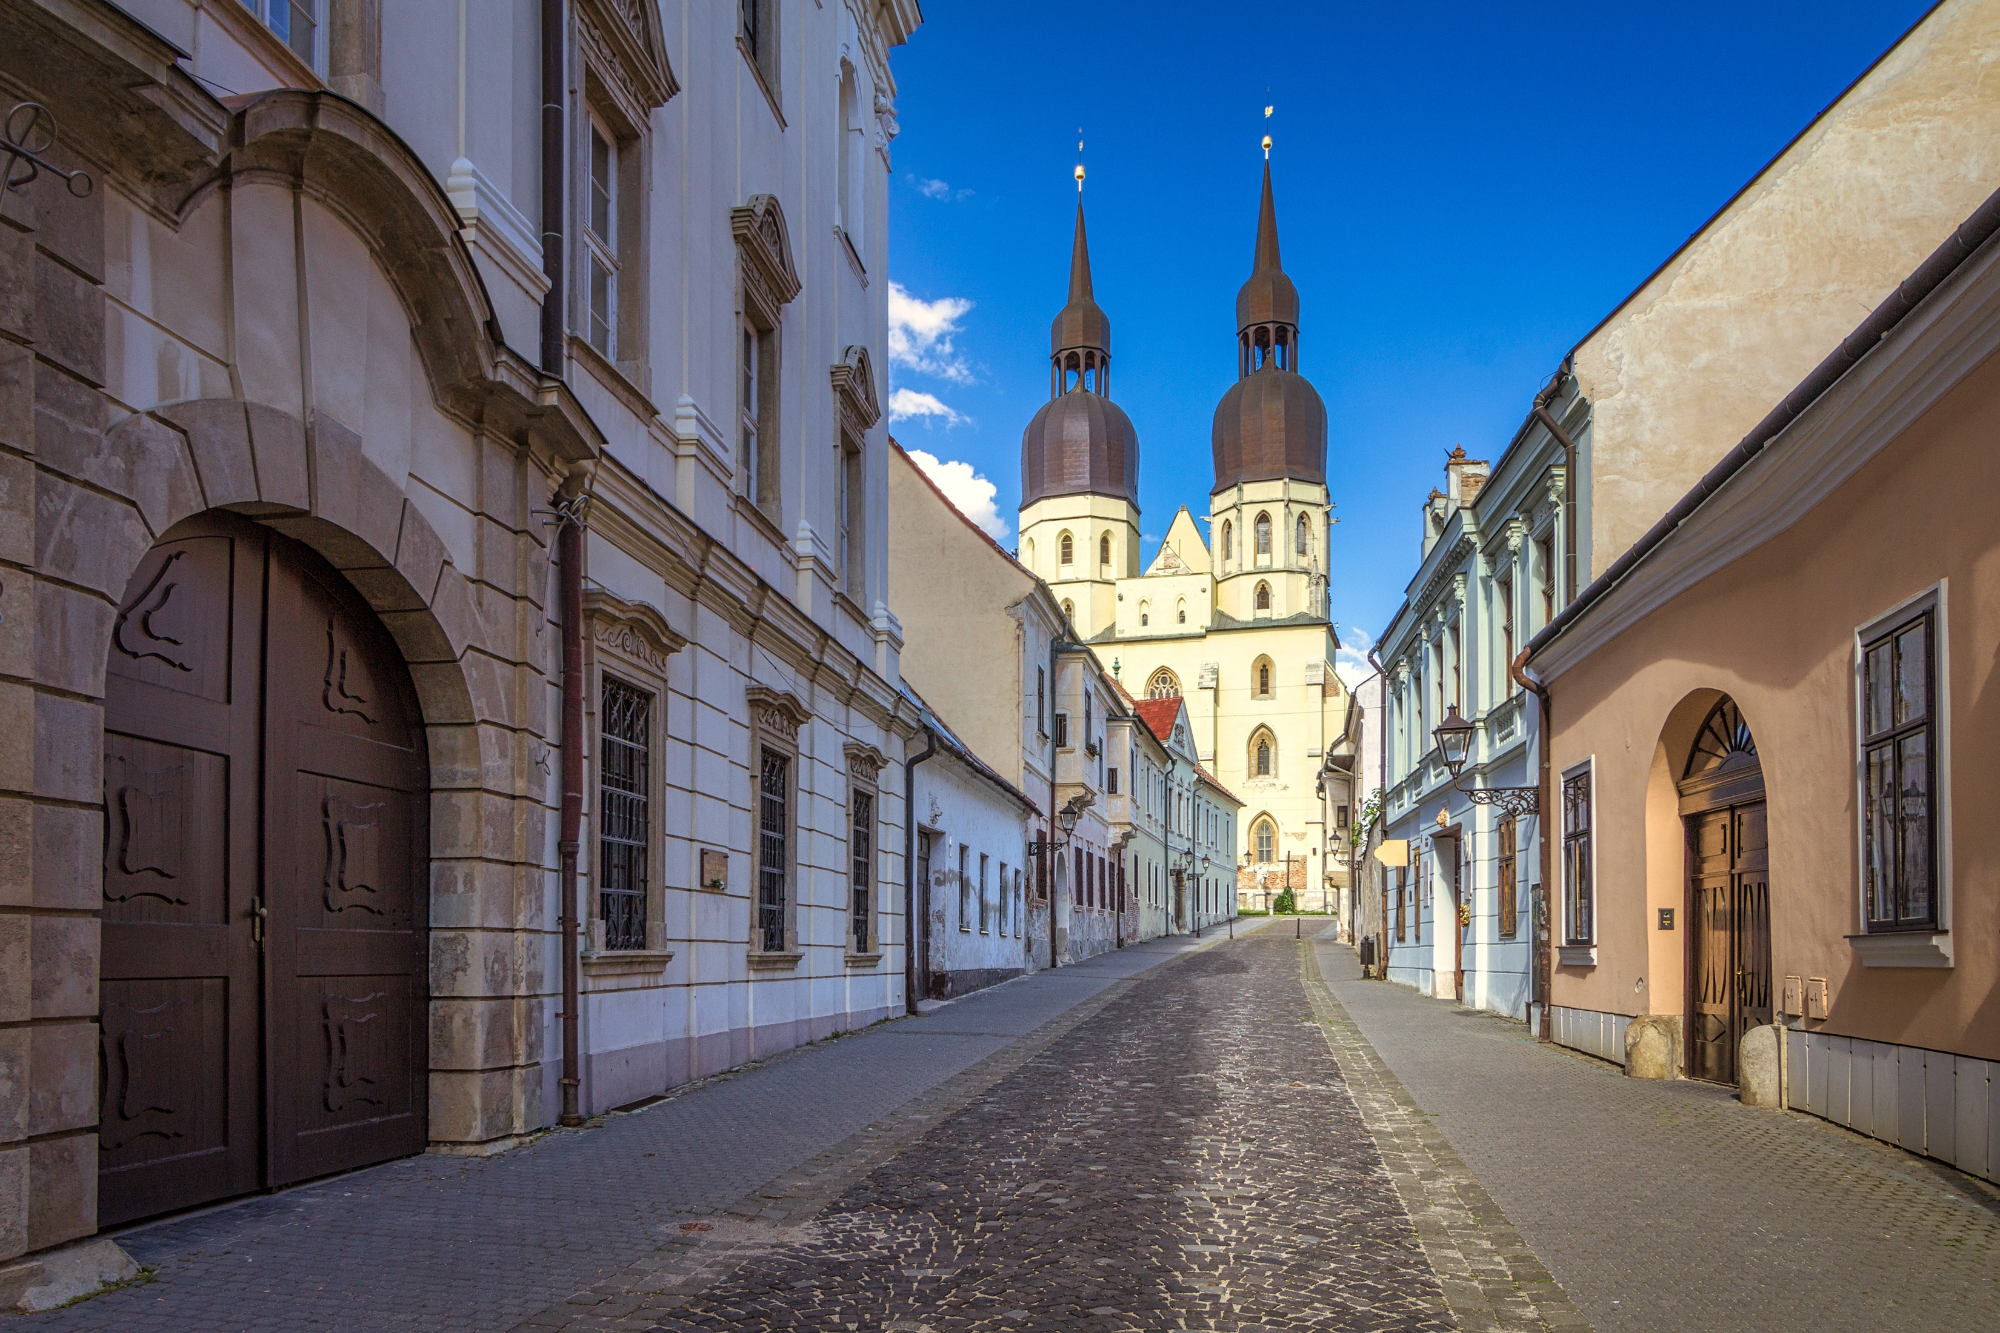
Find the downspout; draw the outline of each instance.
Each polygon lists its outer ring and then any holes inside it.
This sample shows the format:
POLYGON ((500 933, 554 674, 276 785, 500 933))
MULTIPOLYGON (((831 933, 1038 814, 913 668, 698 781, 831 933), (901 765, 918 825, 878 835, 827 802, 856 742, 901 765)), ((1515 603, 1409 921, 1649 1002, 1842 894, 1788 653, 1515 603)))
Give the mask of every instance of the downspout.
POLYGON ((916 939, 914 842, 915 838, 914 797, 914 771, 917 766, 934 756, 938 748, 938 734, 926 723, 927 749, 915 758, 906 758, 904 815, 905 833, 905 891, 904 898, 906 933, 905 948, 906 1012, 913 1015, 918 1013, 918 997, 916 991, 917 972, 915 955, 916 939))
MULTIPOLYGON (((1523 648, 1510 666, 1511 675, 1517 683, 1534 694, 1538 701, 1538 831, 1540 846, 1542 905, 1548 936, 1544 945, 1549 977, 1553 977, 1556 924, 1552 903, 1553 881, 1553 841, 1549 833, 1550 817, 1554 810, 1551 760, 1552 736, 1550 731, 1551 707, 1547 690, 1527 673, 1526 664, 1531 648, 1523 648)), ((1540 1005, 1538 1038, 1549 1041, 1551 1027, 1548 995, 1537 993, 1536 974, 1531 973, 1531 998, 1540 1005)))
POLYGON ((580 916, 578 875, 584 775, 582 588, 583 540, 579 470, 565 483, 559 504, 558 559, 563 666, 561 705, 561 793, 559 843, 559 934, 561 954, 563 1037, 560 1123, 571 1128, 582 1124, 579 1108, 579 1032, 578 931, 580 916))
POLYGON ((1566 606, 1577 594, 1576 532, 1575 510, 1577 447, 1550 411, 1548 405, 1571 375, 1572 361, 1567 356, 1551 381, 1534 400, 1533 414, 1563 449, 1565 473, 1563 492, 1564 578, 1562 601, 1566 606))
POLYGON ((564 327, 564 104, 564 0, 541 0, 540 19, 542 119, 541 134, 541 242, 544 272, 550 284, 543 300, 541 315, 541 368, 545 373, 561 378, 564 371, 565 348, 564 327))

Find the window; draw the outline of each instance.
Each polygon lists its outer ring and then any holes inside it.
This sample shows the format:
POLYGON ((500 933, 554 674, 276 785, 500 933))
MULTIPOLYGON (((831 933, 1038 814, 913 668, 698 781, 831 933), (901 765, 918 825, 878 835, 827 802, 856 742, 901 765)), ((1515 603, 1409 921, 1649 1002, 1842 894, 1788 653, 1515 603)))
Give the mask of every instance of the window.
POLYGON ((599 912, 606 950, 639 950, 647 946, 647 854, 649 842, 650 707, 652 696, 606 674, 602 682, 600 713, 601 738, 599 759, 600 807, 599 912))
POLYGON ((972 884, 969 847, 961 843, 959 847, 958 881, 959 897, 959 930, 967 932, 971 930, 972 908, 971 898, 972 884))
POLYGON ((1226 519, 1222 526, 1221 541, 1221 554, 1225 565, 1233 559, 1233 524, 1226 519))
POLYGON ((1185 624, 1187 619, 1186 601, 1183 599, 1178 603, 1177 610, 1177 624, 1185 624))
POLYGON ((1542 626, 1546 626, 1555 616, 1555 568, 1554 533, 1552 529, 1549 534, 1537 539, 1535 545, 1539 566, 1540 589, 1542 605, 1542 626))
POLYGON ((1270 777, 1274 775, 1275 763, 1275 748, 1270 733, 1260 731, 1254 740, 1252 747, 1251 770, 1253 777, 1270 777))
POLYGON ((838 170, 838 223, 857 261, 863 259, 865 206, 866 132, 860 104, 856 72, 852 64, 842 61, 839 97, 841 136, 838 170))
POLYGON ((1270 612, 1272 603, 1270 585, 1266 582, 1258 582, 1255 591, 1255 610, 1259 612, 1270 612))
POLYGON ((1049 734, 1046 723, 1046 667, 1037 667, 1036 680, 1036 723, 1038 735, 1045 737, 1049 734))
POLYGON ((1073 627, 1074 617, 1074 603, 1067 599, 1061 604, 1066 627, 1073 627))
POLYGON ((1302 513, 1298 519, 1296 527, 1296 555, 1303 560, 1311 555, 1311 528, 1308 516, 1302 513))
POLYGON ((588 265, 586 329, 589 344, 608 359, 615 359, 617 244, 617 148, 609 130, 593 115, 589 125, 589 172, 587 222, 584 230, 588 265))
POLYGON ((757 73, 772 103, 773 109, 777 111, 779 37, 778 30, 780 0, 739 0, 740 24, 738 45, 757 73))
POLYGON ((1463 713, 1465 706, 1462 677, 1462 650, 1461 627, 1455 622, 1449 627, 1450 657, 1451 704, 1463 713))
POLYGON ((758 936, 762 952, 784 953, 787 942, 790 755, 766 746, 762 751, 759 790, 759 841, 758 936))
POLYGON ((1013 917, 1013 933, 1016 938, 1021 937, 1025 915, 1025 901, 1021 868, 1016 867, 1013 876, 1014 912, 1013 917))
MULTIPOLYGON (((739 367, 737 489, 774 523, 783 524, 783 491, 780 473, 781 326, 783 309, 802 289, 791 253, 788 227, 778 200, 762 193, 730 209, 730 224, 738 249, 739 367)), ((622 320, 622 332, 636 335, 646 324, 628 316, 640 307, 629 301, 633 308, 622 320)), ((640 195, 642 179, 628 171, 621 182, 627 195, 640 195)), ((629 205, 624 211, 625 223, 636 224, 636 212, 629 205)), ((635 239, 641 228, 631 227, 635 239)))
POLYGON ((989 855, 981 853, 979 857, 978 879, 977 884, 979 929, 982 934, 990 933, 989 862, 989 855))
POLYGON ((307 65, 317 72, 324 73, 325 63, 320 54, 319 37, 325 14, 326 0, 244 0, 245 4, 307 65))
POLYGON ((1587 764, 1582 770, 1564 779, 1562 796, 1564 829, 1563 862, 1566 944, 1588 947, 1594 940, 1591 834, 1591 773, 1587 764))
POLYGON ((1142 601, 1140 605, 1139 620, 1141 627, 1145 627, 1149 625, 1149 603, 1142 601))
POLYGON ((1939 916, 1933 791, 1936 787, 1935 609, 1932 604, 1862 644, 1861 757, 1864 787, 1863 829, 1865 897, 1869 931, 1936 928, 1939 916))
POLYGON ((875 792, 858 789, 851 794, 850 871, 851 903, 851 950, 857 954, 869 954, 874 941, 873 924, 873 897, 875 826, 875 792))
POLYGON ((1003 936, 1007 934, 1012 903, 1008 863, 1000 862, 999 867, 997 885, 997 932, 1003 936))
POLYGON ((1272 554, 1272 524, 1268 512, 1258 514, 1254 524, 1255 540, 1255 555, 1261 559, 1266 559, 1272 554))
POLYGON ((858 605, 863 605, 865 596, 865 569, 863 533, 865 526, 866 486, 865 455, 861 442, 843 431, 840 458, 839 492, 837 498, 837 543, 843 587, 858 605))
POLYGON ((1503 938, 1515 938, 1518 927, 1517 876, 1517 842, 1518 826, 1516 817, 1509 815, 1501 818, 1498 825, 1498 935, 1503 938))
POLYGON ((1516 655, 1514 626, 1513 585, 1511 578, 1503 577, 1495 581, 1495 594, 1498 604, 1501 632, 1503 660, 1501 666, 1506 694, 1510 699, 1518 688, 1512 673, 1512 664, 1516 655))
POLYGON ((1399 867, 1397 871, 1397 878, 1395 892, 1395 939, 1399 942, 1405 941, 1407 935, 1406 918, 1406 905, 1408 893, 1407 880, 1407 868, 1399 867))
POLYGON ((1267 659, 1259 661, 1255 668, 1255 695, 1260 698, 1272 698, 1271 662, 1267 659))
POLYGON ((1109 566, 1112 560, 1111 551, 1111 538, 1108 532, 1100 536, 1099 553, 1099 562, 1101 566, 1109 566))
POLYGON ((1118 770, 1115 766, 1107 769, 1106 789, 1108 794, 1118 794, 1119 789, 1118 782, 1118 770))
POLYGON ((1350 825, 1350 806, 1344 803, 1336 805, 1336 829, 1345 831, 1350 825))
POLYGON ((1256 826, 1254 833, 1256 859, 1259 864, 1271 864, 1275 858, 1275 826, 1268 820, 1260 820, 1256 826))
POLYGON ((760 465, 763 454, 761 436, 764 417, 762 392, 765 337, 747 316, 741 328, 741 354, 739 364, 739 446, 738 457, 739 481, 743 494, 755 501, 763 492, 760 465))
POLYGON ((1074 906, 1084 905, 1086 886, 1086 854, 1080 851, 1073 857, 1073 870, 1074 874, 1072 890, 1074 906))
POLYGON ((1059 539, 1059 561, 1061 565, 1067 566, 1073 564, 1073 540, 1071 534, 1063 531, 1059 539))
POLYGON ((1147 696, 1152 699, 1181 697, 1182 692, 1181 685, 1177 677, 1170 669, 1162 668, 1155 672, 1148 682, 1147 696))
POLYGON ((1059 711, 1054 714, 1055 733, 1054 738, 1057 748, 1068 748, 1069 743, 1068 734, 1068 716, 1066 712, 1059 711))

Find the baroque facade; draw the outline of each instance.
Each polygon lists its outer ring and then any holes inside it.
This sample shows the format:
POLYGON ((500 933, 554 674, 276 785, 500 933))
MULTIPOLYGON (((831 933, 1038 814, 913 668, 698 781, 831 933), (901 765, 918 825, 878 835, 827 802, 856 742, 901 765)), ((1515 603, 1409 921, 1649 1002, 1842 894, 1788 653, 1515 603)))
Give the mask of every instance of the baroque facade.
POLYGON ((0 1142, 0 1253, 41 1250, 126 1220, 426 1148, 473 1153, 905 1007, 901 764, 921 715, 897 685, 901 632, 887 606, 887 445, 876 369, 886 352, 886 187, 895 90, 887 55, 921 20, 912 0, 631 4, 453 3, 194 4, 191 0, 6 0, 0 7, 0 90, 45 105, 56 130, 40 176, 0 198, 0 714, 6 1086, 21 1095, 0 1142))
POLYGON ((1343 837, 1354 807, 1353 764, 1361 718, 1333 668, 1339 644, 1327 612, 1332 507, 1326 479, 1326 413, 1318 394, 1298 371, 1299 297, 1281 265, 1274 199, 1266 162, 1252 273, 1239 292, 1236 309, 1238 378, 1217 405, 1212 428, 1214 472, 1206 539, 1185 507, 1176 515, 1153 562, 1140 569, 1137 430, 1111 396, 1111 322, 1094 299, 1083 209, 1076 216, 1068 299, 1051 330, 1051 397, 1023 432, 1019 559, 1055 591, 1072 626, 1135 696, 1185 699, 1198 761, 1245 802, 1226 870, 1245 906, 1267 907, 1270 894, 1261 888, 1274 874, 1299 886, 1302 905, 1335 909, 1348 874, 1343 837))

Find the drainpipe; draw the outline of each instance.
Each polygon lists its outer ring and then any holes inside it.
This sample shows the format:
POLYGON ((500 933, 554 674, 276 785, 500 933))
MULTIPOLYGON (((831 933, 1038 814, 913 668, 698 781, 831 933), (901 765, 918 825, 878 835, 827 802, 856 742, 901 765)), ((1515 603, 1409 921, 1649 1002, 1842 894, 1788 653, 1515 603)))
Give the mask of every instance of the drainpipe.
POLYGON ((561 950, 563 1037, 561 1125, 580 1126, 578 932, 580 918, 578 873, 584 778, 583 741, 583 636, 581 620, 583 550, 581 472, 572 473, 559 498, 557 548, 563 663, 561 706, 561 795, 559 841, 559 937, 561 950))
POLYGON ((937 733, 926 723, 927 748, 913 759, 906 756, 904 817, 905 829, 905 892, 904 897, 906 932, 905 950, 906 998, 906 1012, 913 1015, 918 1013, 918 998, 916 992, 917 969, 915 955, 916 936, 914 863, 915 819, 913 805, 915 768, 936 754, 938 747, 937 733))
POLYGON ((1534 400, 1533 414, 1564 450, 1565 469, 1563 509, 1564 563, 1563 601, 1566 606, 1576 595, 1576 527, 1575 510, 1577 447, 1550 411, 1548 406, 1571 375, 1571 359, 1566 357, 1551 381, 1534 400))
POLYGON ((544 272, 550 283, 541 309, 541 367, 544 372, 561 378, 564 364, 564 280, 563 241, 565 80, 564 75, 564 0, 540 0, 540 19, 542 119, 541 136, 541 238, 544 272))
MULTIPOLYGON (((1382 684, 1381 694, 1384 717, 1378 720, 1378 789, 1383 795, 1383 801, 1378 807, 1377 820, 1382 823, 1386 842, 1387 809, 1386 804, 1387 772, 1386 751, 1387 673, 1377 654, 1377 647, 1371 646, 1366 657, 1382 684)), ((1375 980, 1386 980, 1388 940, 1387 880, 1385 867, 1382 892, 1378 895, 1383 914, 1378 925, 1377 971, 1375 980)))
MULTIPOLYGON (((1551 763, 1551 707, 1547 690, 1525 671, 1530 649, 1524 648, 1511 663, 1510 672, 1516 683, 1533 693, 1538 701, 1538 742, 1539 758, 1538 795, 1541 878, 1544 912, 1549 936, 1545 944, 1549 977, 1553 977, 1556 921, 1551 899, 1553 890, 1553 841, 1550 835, 1550 819, 1555 810, 1551 763)), ((1535 978, 1531 972, 1531 993, 1541 1008, 1538 1037, 1544 1041, 1550 1040, 1549 996, 1536 993, 1535 978)))

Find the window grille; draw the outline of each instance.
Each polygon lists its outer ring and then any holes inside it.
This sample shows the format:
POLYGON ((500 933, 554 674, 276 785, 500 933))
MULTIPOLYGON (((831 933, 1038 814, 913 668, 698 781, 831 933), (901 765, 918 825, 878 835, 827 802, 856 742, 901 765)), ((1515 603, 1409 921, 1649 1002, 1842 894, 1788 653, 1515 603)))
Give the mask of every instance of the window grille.
POLYGON ((604 947, 614 951, 646 948, 647 902, 647 858, 649 835, 649 735, 651 695, 606 675, 601 690, 599 914, 604 928, 604 947))
POLYGON ((789 823, 789 756, 769 748, 762 751, 760 784, 758 918, 760 946, 764 952, 783 953, 787 940, 786 920, 788 903, 787 867, 789 823))
POLYGON ((872 916, 874 797, 870 792, 858 791, 852 797, 851 869, 852 933, 854 953, 863 954, 870 952, 872 916))
POLYGON ((1594 940, 1594 887, 1592 883, 1590 772, 1587 768, 1563 781, 1564 851, 1563 865, 1567 943, 1574 945, 1590 945, 1594 940))
POLYGON ((1934 613, 1928 609, 1863 646, 1864 875, 1870 930, 1933 928, 1938 918, 1934 863, 1935 709, 1933 705, 1934 613))

